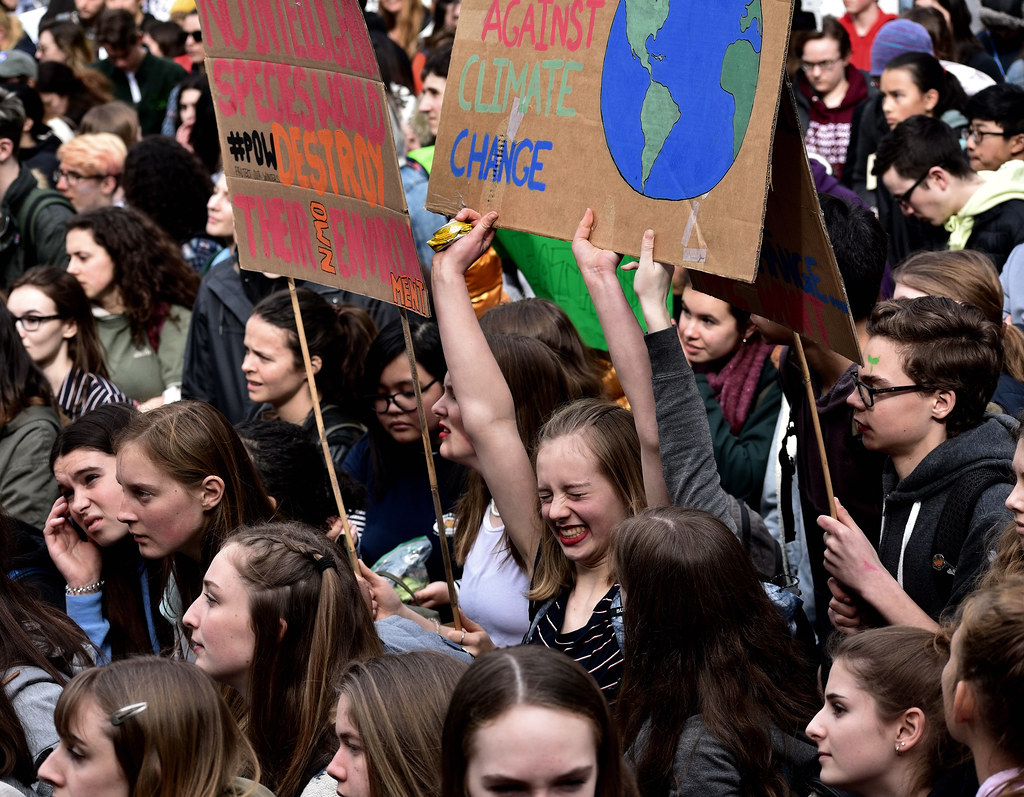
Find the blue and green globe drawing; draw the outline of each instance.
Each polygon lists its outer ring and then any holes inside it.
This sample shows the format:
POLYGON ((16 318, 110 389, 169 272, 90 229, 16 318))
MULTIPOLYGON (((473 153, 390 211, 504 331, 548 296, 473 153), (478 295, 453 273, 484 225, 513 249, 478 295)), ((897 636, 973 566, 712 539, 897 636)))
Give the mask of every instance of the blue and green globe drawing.
POLYGON ((620 0, 609 36, 602 73, 601 110, 605 137, 614 163, 628 184, 637 192, 650 198, 679 200, 699 196, 714 187, 730 169, 740 149, 750 119, 759 70, 763 28, 760 0, 620 0))

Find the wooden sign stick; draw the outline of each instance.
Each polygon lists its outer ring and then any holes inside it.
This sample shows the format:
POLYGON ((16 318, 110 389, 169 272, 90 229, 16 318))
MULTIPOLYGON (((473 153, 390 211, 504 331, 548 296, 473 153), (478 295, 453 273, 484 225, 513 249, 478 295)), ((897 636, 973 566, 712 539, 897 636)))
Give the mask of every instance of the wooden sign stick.
POLYGON ((402 323, 407 355, 416 396, 418 413, 430 487, 435 511, 437 526, 445 572, 446 581, 456 629, 463 630, 458 604, 458 597, 455 587, 451 556, 438 488, 432 448, 420 384, 418 377, 416 361, 408 315, 404 307, 400 307, 402 323))
POLYGON ((823 439, 818 412, 809 370, 801 340, 800 335, 794 331, 793 336, 795 350, 798 356, 809 403, 811 417, 819 452, 826 489, 830 516, 834 519, 837 519, 833 489, 823 439))
POLYGON ((351 528, 341 495, 336 472, 325 434, 325 429, 315 382, 315 374, 313 370, 299 305, 294 278, 288 277, 289 292, 295 317, 298 336, 306 372, 308 387, 311 393, 314 415, 322 451, 325 460, 330 481, 343 529, 343 534, 351 566, 356 576, 360 575, 360 571, 351 528))

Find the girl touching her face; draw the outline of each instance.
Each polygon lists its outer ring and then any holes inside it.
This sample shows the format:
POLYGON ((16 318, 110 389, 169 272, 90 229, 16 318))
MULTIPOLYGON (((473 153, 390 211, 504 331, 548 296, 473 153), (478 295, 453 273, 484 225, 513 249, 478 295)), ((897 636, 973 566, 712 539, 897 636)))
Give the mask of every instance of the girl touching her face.
POLYGON ((116 477, 115 437, 139 412, 125 404, 108 404, 83 416, 60 432, 51 453, 51 467, 61 492, 50 513, 44 529, 44 539, 52 559, 67 583, 66 608, 69 615, 85 630, 103 661, 144 653, 157 653, 174 642, 171 629, 159 612, 161 570, 159 561, 143 559, 125 524, 117 519, 123 493, 116 477), (83 541, 78 530, 86 534, 83 541))

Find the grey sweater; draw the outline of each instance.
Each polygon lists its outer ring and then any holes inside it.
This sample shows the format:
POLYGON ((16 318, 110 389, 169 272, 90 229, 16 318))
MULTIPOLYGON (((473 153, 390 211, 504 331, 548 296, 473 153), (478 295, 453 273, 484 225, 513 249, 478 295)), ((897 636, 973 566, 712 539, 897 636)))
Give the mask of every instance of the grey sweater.
POLYGON ((718 517, 745 545, 759 573, 765 578, 776 574, 777 546, 760 515, 722 489, 714 456, 712 440, 705 407, 698 390, 693 372, 686 360, 674 327, 645 336, 652 369, 652 384, 655 397, 660 453, 664 477, 673 505, 701 509, 718 517), (749 534, 749 543, 743 540, 745 527, 749 534))

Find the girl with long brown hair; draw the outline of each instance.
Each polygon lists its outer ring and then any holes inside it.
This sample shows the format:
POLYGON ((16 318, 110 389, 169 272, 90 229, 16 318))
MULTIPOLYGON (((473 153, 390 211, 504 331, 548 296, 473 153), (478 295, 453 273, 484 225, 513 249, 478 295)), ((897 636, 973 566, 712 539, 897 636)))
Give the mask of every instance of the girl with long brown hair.
POLYGON ((117 474, 124 495, 116 519, 125 524, 144 558, 164 561, 163 612, 175 622, 202 591, 202 576, 227 537, 239 526, 268 521, 275 512, 241 439, 223 415, 205 402, 180 401, 133 417, 116 440, 117 474))
POLYGON ((161 562, 143 558, 126 525, 117 519, 123 495, 116 477, 115 438, 139 412, 126 404, 109 404, 87 414, 61 430, 51 452, 50 463, 61 492, 50 513, 43 531, 50 557, 67 583, 65 602, 68 615, 86 631, 101 661, 146 653, 159 653, 173 643, 172 629, 159 612, 161 593, 161 562))
POLYGON ((184 615, 197 665, 215 679, 235 689, 244 704, 240 723, 255 748, 265 783, 280 797, 295 797, 322 774, 337 748, 332 725, 341 675, 350 663, 383 653, 371 616, 351 570, 323 534, 296 522, 243 528, 231 535, 205 572, 204 590, 184 615))
POLYGON ((138 211, 112 206, 89 211, 70 218, 67 227, 68 272, 76 278, 93 305, 106 365, 112 381, 125 393, 148 408, 179 398, 186 336, 200 278, 185 262, 178 247, 160 228, 138 211))

